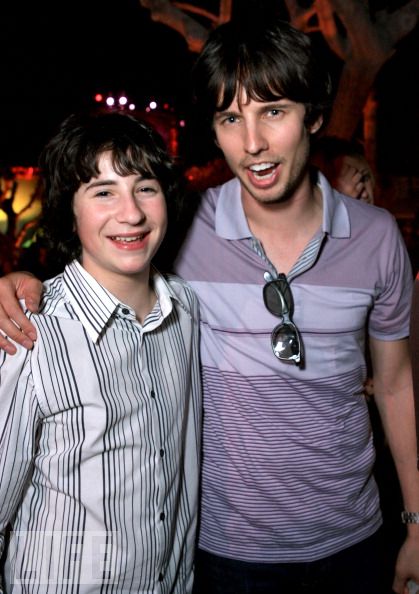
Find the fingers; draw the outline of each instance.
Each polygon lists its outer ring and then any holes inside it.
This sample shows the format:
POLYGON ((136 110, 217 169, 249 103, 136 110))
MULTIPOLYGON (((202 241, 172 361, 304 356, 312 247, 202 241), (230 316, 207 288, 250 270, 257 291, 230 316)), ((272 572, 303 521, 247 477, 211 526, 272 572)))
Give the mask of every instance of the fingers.
POLYGON ((366 192, 365 186, 363 180, 363 175, 361 171, 357 170, 356 169, 353 173, 352 177, 353 197, 358 198, 356 199, 361 199, 366 192))
POLYGON ((0 279, 0 348, 11 354, 15 353, 16 349, 10 340, 14 340, 26 348, 32 348, 33 344, 36 339, 36 331, 24 313, 17 299, 18 298, 24 298, 28 308, 32 311, 36 311, 38 306, 42 286, 40 282, 33 277, 29 275, 21 273, 14 273, 0 279))
POLYGON ((16 309, 10 312, 12 319, 5 313, 3 308, 0 308, 0 348, 4 350, 9 354, 14 354, 16 349, 10 339, 20 344, 27 349, 31 349, 33 346, 36 339, 36 332, 34 328, 18 305, 16 309))
POLYGON ((16 273, 12 273, 3 279, 0 279, 0 300, 1 305, 6 305, 6 303, 14 304, 16 298, 25 300, 25 304, 28 309, 33 312, 37 312, 38 310, 43 288, 42 284, 39 280, 29 273, 25 272, 18 272, 16 273), (1 283, 4 280, 9 282, 9 289, 5 295, 6 300, 3 300, 2 288, 1 283), (11 286, 13 293, 13 297, 16 296, 13 300, 10 290, 11 286))
POLYGON ((364 385, 364 389, 367 396, 373 396, 374 394, 374 385, 373 380, 372 378, 368 378, 365 383, 364 385))
POLYGON ((4 351, 8 354, 10 355, 14 355, 17 351, 16 347, 10 342, 7 338, 0 334, 0 349, 4 351))
POLYGON ((345 194, 354 198, 358 198, 358 196, 360 189, 358 186, 361 180, 361 176, 358 171, 353 166, 345 165, 341 170, 336 180, 336 188, 341 192, 345 194))
POLYGON ((39 291, 32 292, 27 288, 24 295, 17 294, 17 298, 21 298, 24 299, 26 308, 33 313, 37 313, 39 309, 40 299, 40 295, 39 291))
POLYGON ((342 169, 336 181, 336 189, 345 194, 353 198, 365 201, 366 202, 372 203, 372 199, 365 183, 365 172, 350 165, 345 165, 342 169))

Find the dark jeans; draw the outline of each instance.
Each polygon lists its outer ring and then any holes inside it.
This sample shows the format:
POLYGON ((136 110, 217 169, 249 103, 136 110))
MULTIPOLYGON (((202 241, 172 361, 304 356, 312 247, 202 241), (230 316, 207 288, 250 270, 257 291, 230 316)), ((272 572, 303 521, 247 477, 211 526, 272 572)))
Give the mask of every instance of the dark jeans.
POLYGON ((360 543, 329 557, 317 561, 305 563, 249 563, 215 556, 202 550, 197 550, 195 572, 194 594, 392 594, 391 586, 393 567, 388 563, 382 546, 383 540, 380 529, 376 534, 360 543))

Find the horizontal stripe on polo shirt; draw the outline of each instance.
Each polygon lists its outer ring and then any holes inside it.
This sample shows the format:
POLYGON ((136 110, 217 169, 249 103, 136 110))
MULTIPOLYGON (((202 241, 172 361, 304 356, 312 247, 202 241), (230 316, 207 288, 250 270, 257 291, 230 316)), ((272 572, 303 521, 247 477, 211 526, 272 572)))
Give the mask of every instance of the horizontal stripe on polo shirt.
POLYGON ((406 249, 393 215, 382 209, 334 192, 323 175, 318 175, 323 204, 323 223, 287 276, 294 299, 293 321, 301 333, 305 364, 301 367, 277 360, 272 351, 271 332, 282 321, 267 310, 262 297, 267 272, 274 278, 277 272, 264 253, 262 243, 251 234, 242 205, 240 183, 238 178, 205 192, 176 263, 176 270, 194 289, 200 300, 201 328, 201 355, 204 397, 203 456, 199 547, 216 555, 251 562, 309 562, 338 552, 373 534, 381 524, 378 491, 372 475, 375 454, 363 385, 366 378, 365 346, 367 333, 378 340, 396 340, 408 337, 412 274, 406 249))

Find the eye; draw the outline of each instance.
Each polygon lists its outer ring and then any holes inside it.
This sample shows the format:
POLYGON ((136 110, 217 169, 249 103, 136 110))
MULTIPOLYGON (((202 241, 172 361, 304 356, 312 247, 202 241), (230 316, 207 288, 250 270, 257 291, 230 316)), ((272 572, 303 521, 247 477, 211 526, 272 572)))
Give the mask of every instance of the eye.
POLYGON ((111 195, 111 192, 108 190, 98 190, 94 195, 94 196, 99 198, 103 197, 103 198, 107 197, 111 195))
POLYGON ((275 108, 271 108, 268 112, 267 115, 271 117, 278 117, 282 115, 283 115, 284 111, 282 108, 276 107, 275 108))
POLYGON ((224 126, 225 125, 229 125, 236 124, 239 120, 239 116, 232 114, 226 114, 221 116, 217 119, 219 124, 220 125, 224 126))
POLYGON ((139 188, 139 190, 140 192, 146 194, 150 193, 154 193, 157 191, 156 188, 155 188, 151 186, 143 186, 139 188))
POLYGON ((136 192, 142 195, 152 196, 161 192, 161 186, 157 180, 143 180, 136 189, 136 192))

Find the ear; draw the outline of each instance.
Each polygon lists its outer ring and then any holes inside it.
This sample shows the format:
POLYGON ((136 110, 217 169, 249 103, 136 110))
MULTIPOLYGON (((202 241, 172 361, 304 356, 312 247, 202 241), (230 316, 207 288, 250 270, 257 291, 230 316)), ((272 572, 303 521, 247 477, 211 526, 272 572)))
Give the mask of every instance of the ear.
POLYGON ((323 115, 319 115, 319 116, 316 120, 309 128, 309 132, 310 134, 314 134, 319 131, 323 123, 323 115))

